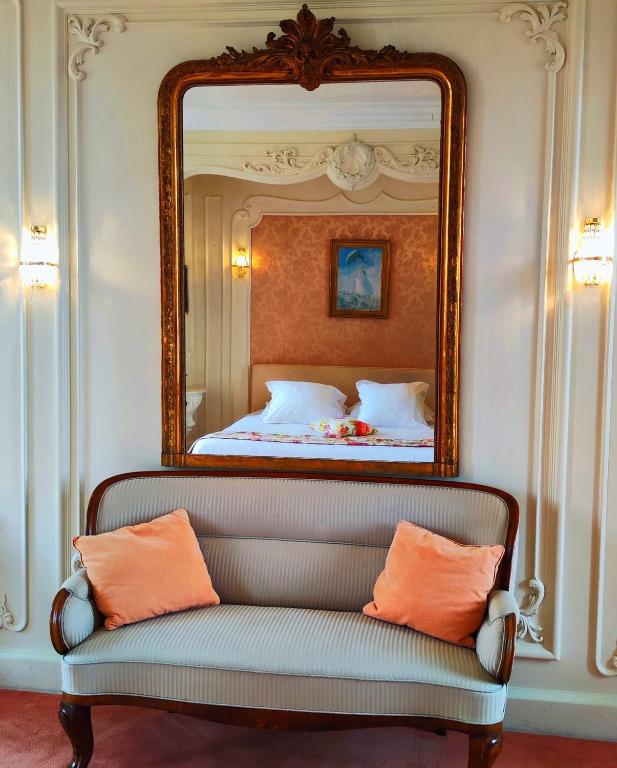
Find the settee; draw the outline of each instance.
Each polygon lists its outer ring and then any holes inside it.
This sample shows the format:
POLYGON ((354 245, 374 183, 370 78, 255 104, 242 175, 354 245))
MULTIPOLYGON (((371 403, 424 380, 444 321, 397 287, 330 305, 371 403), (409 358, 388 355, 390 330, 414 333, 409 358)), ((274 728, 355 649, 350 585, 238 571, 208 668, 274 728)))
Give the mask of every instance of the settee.
POLYGON ((508 493, 483 486, 443 481, 378 478, 338 479, 232 474, 213 471, 136 472, 107 479, 94 491, 88 508, 87 533, 94 534, 147 521, 181 507, 187 509, 222 605, 168 614, 110 631, 103 630, 85 569, 78 570, 65 581, 55 598, 50 619, 52 643, 62 658, 62 694, 59 718, 73 746, 72 768, 86 768, 93 753, 91 706, 109 704, 147 706, 230 724, 290 730, 328 730, 405 725, 441 733, 451 729, 469 734, 469 768, 490 768, 500 752, 508 683, 514 655, 517 608, 509 587, 518 520, 518 505, 508 493), (397 522, 402 518, 467 544, 503 544, 505 552, 474 649, 456 646, 404 627, 377 621, 361 614, 385 561, 397 522))

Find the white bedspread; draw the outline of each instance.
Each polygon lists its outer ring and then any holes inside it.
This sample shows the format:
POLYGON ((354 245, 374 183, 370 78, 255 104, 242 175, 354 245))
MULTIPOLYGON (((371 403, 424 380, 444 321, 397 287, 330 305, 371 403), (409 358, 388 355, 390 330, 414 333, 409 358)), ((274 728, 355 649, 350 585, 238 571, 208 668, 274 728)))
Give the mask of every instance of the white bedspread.
MULTIPOLYGON (((434 457, 434 448, 419 447, 322 445, 310 444, 281 443, 214 438, 206 435, 195 441, 189 452, 195 454, 251 456, 267 456, 274 457, 335 459, 371 461, 433 462, 434 457)), ((306 424, 268 424, 263 422, 260 411, 248 415, 227 427, 224 431, 235 432, 259 432, 265 434, 282 434, 295 435, 316 434, 306 424)), ((433 429, 429 427, 415 428, 380 428, 376 436, 404 440, 424 439, 433 437, 433 429)))

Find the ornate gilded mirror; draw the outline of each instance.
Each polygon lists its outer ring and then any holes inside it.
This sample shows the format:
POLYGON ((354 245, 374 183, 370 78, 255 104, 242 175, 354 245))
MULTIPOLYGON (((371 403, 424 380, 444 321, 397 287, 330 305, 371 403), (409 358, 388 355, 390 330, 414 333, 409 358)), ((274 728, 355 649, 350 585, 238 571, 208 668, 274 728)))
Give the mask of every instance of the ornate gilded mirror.
POLYGON ((269 33, 264 50, 228 51, 209 60, 184 62, 171 70, 162 81, 158 99, 162 302, 162 462, 165 466, 242 468, 322 473, 456 476, 458 472, 459 333, 466 96, 464 78, 455 63, 440 54, 402 52, 389 45, 376 52, 354 46, 343 29, 333 33, 334 19, 319 20, 303 5, 296 19, 280 22, 282 34, 269 33))

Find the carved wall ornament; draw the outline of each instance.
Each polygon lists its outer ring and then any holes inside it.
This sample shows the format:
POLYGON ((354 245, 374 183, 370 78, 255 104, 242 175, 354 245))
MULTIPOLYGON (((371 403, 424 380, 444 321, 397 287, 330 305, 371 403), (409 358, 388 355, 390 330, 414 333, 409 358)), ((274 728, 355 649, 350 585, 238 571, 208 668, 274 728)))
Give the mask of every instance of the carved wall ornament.
POLYGON ((501 9, 500 22, 509 23, 513 17, 518 15, 520 19, 528 23, 530 27, 525 33, 533 44, 541 41, 545 44, 548 56, 544 67, 550 71, 557 72, 562 69, 565 62, 565 49, 557 33, 552 27, 558 22, 567 20, 566 14, 561 10, 567 8, 567 0, 558 0, 549 7, 545 5, 533 7, 525 3, 517 2, 509 3, 501 9))
POLYGON ((331 158, 333 148, 325 148, 320 150, 308 161, 299 160, 299 152, 297 148, 291 147, 269 150, 265 152, 266 157, 270 158, 272 162, 261 164, 252 164, 247 160, 243 165, 244 171, 261 175, 277 177, 284 176, 294 176, 309 173, 318 168, 325 167, 331 158))
POLYGON ((243 165, 243 172, 271 178, 292 177, 314 177, 318 171, 325 172, 332 182, 340 188, 350 191, 362 189, 372 183, 381 171, 407 181, 412 174, 436 175, 439 169, 439 151, 435 148, 423 145, 412 145, 405 157, 396 157, 388 148, 381 146, 373 147, 354 138, 335 147, 323 147, 307 161, 300 160, 298 148, 290 147, 268 150, 264 153, 270 162, 254 164, 247 160, 243 165))
POLYGON ((78 42, 69 58, 68 67, 69 76, 76 81, 86 80, 87 74, 79 68, 84 62, 87 53, 97 54, 105 43, 101 38, 102 33, 114 30, 120 33, 124 32, 126 28, 126 19, 118 14, 109 14, 96 19, 89 18, 82 20, 78 15, 70 14, 67 19, 69 33, 77 38, 78 42))
POLYGON ((517 637, 524 640, 527 635, 536 643, 542 644, 544 640, 543 635, 543 627, 537 623, 537 617, 540 607, 545 595, 545 586, 539 579, 533 578, 527 581, 527 592, 519 609, 520 613, 517 629, 517 637))
POLYGON ((13 628, 14 622, 14 618, 13 614, 8 605, 8 599, 5 593, 3 602, 0 608, 0 630, 4 629, 8 630, 13 628))
POLYGON ((370 66, 375 67, 389 67, 405 61, 410 56, 407 52, 399 51, 392 45, 385 46, 378 51, 363 49, 351 45, 350 37, 344 29, 340 28, 337 33, 333 33, 334 17, 317 19, 304 3, 296 18, 280 21, 281 34, 278 38, 275 32, 270 32, 266 38, 266 50, 239 51, 227 45, 227 52, 211 60, 215 69, 241 72, 247 70, 282 70, 288 72, 304 89, 313 90, 327 78, 333 68, 370 66))
POLYGON ((374 179, 378 172, 375 155, 373 148, 355 139, 338 146, 334 149, 326 171, 329 178, 338 187, 352 191, 368 186, 374 179))
POLYGON ((439 151, 432 147, 421 145, 413 145, 407 157, 403 158, 398 158, 386 148, 381 146, 375 147, 375 156, 377 161, 381 167, 390 168, 405 172, 428 171, 433 171, 435 172, 439 170, 439 151))

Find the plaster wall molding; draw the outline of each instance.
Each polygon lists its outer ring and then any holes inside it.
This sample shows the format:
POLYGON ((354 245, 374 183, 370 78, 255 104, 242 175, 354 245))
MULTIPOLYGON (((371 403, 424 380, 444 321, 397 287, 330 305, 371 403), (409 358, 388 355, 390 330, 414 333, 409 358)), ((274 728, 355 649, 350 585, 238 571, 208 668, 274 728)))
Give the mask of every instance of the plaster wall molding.
POLYGON ((572 336, 572 314, 568 266, 572 245, 571 223, 577 218, 578 178, 580 159, 580 126, 585 19, 585 1, 573 4, 567 29, 570 65, 566 70, 559 128, 557 124, 557 76, 566 62, 566 48, 553 26, 567 20, 568 3, 564 0, 549 4, 537 6, 519 2, 508 3, 501 8, 499 19, 506 24, 516 17, 528 25, 526 32, 530 42, 544 44, 546 51, 545 68, 547 75, 543 184, 543 205, 541 217, 539 291, 535 363, 536 375, 534 402, 532 452, 532 538, 533 543, 532 576, 522 584, 521 616, 518 627, 517 656, 547 660, 559 658, 561 651, 561 633, 564 545, 564 523, 568 499, 568 447, 572 336))
MULTIPOLYGON (((16 374, 19 380, 19 402, 17 406, 19 424, 15 451, 19 456, 19 471, 16 483, 18 490, 18 507, 10 511, 11 521, 18 520, 19 533, 14 539, 20 543, 15 548, 17 564, 12 570, 19 575, 19 597, 12 605, 18 604, 18 609, 9 606, 8 595, 4 591, 4 598, 0 608, 0 629, 18 633, 26 629, 29 623, 30 603, 30 578, 28 556, 29 473, 28 452, 28 401, 29 395, 28 334, 28 308, 22 289, 16 305, 18 316, 18 361, 16 374), (14 620, 17 613, 19 621, 14 620)), ((18 254, 23 230, 25 229, 26 201, 24 98, 24 10, 22 0, 11 0, 15 15, 15 25, 13 35, 9 34, 8 29, 0 30, 0 37, 4 31, 8 38, 7 59, 9 70, 8 82, 14 76, 15 87, 14 124, 14 147, 16 159, 15 217, 17 229, 15 233, 18 254), (11 44, 15 52, 12 56, 11 44)), ((6 568, 13 560, 13 551, 9 554, 0 550, 0 561, 4 561, 6 568)), ((3 542, 11 541, 11 537, 3 530, 3 542)), ((12 121, 9 116, 7 126, 12 121)), ((7 107, 10 116, 12 111, 7 107)))
POLYGON ((565 49, 557 33, 552 27, 557 23, 566 20, 566 14, 561 10, 567 8, 567 0, 559 0, 550 6, 542 5, 533 7, 525 3, 517 2, 510 3, 502 8, 500 15, 500 20, 508 24, 515 15, 530 26, 526 31, 530 43, 543 42, 546 48, 547 56, 545 67, 548 71, 559 72, 565 63, 565 49))
POLYGON ((266 151, 267 162, 256 164, 245 161, 242 167, 245 177, 261 181, 271 180, 277 183, 286 183, 307 180, 326 174, 335 185, 342 189, 351 191, 363 189, 373 183, 380 173, 403 181, 437 181, 439 166, 439 149, 425 144, 412 144, 407 152, 397 155, 385 146, 372 146, 354 138, 335 147, 322 147, 308 160, 300 159, 298 148, 290 146, 266 151))
POLYGON ((8 598, 5 593, 3 602, 0 608, 0 630, 4 629, 7 630, 14 630, 15 625, 14 622, 14 617, 12 612, 8 604, 8 598))
MULTIPOLYGON (((605 331, 603 383, 601 425, 603 425, 600 441, 600 461, 598 507, 596 514, 598 519, 598 555, 596 579, 595 663, 597 670, 606 677, 617 677, 617 642, 609 658, 606 657, 605 626, 605 612, 607 608, 614 614, 614 604, 610 598, 607 605, 606 575, 609 543, 611 539, 610 523, 615 519, 614 510, 611 516, 611 479, 615 479, 615 467, 616 457, 614 453, 615 437, 613 433, 615 417, 613 403, 615 388, 617 384, 617 357, 615 353, 615 335, 617 328, 617 282, 614 277, 611 282, 605 331)), ((611 207, 614 211, 617 198, 617 172, 613 180, 612 203, 611 207)), ((617 157, 617 120, 613 126, 614 134, 613 157, 617 157)))
POLYGON ((519 618, 517 626, 517 636, 521 641, 528 637, 534 642, 539 644, 543 643, 543 627, 538 624, 538 614, 545 595, 545 588, 543 583, 537 579, 529 579, 526 583, 526 591, 519 608, 519 618))
POLYGON ((118 14, 108 14, 97 19, 89 18, 81 19, 78 15, 70 14, 67 18, 69 34, 77 38, 78 42, 69 58, 68 65, 69 76, 76 81, 84 81, 88 75, 81 68, 88 53, 98 54, 105 42, 101 37, 102 34, 114 30, 120 34, 126 30, 126 19, 118 14))
MULTIPOLYGON (((192 25, 197 22, 220 26, 245 27, 259 24, 276 26, 284 14, 294 15, 299 5, 291 0, 272 0, 268 2, 261 0, 197 0, 188 5, 186 0, 125 0, 120 7, 131 23, 192 25)), ((341 23, 349 22, 373 24, 377 21, 403 21, 414 19, 462 18, 471 15, 475 17, 493 17, 499 12, 504 1, 486 0, 370 0, 359 5, 356 0, 313 0, 311 7, 315 10, 335 15, 341 23)), ((66 12, 82 13, 89 9, 92 13, 115 12, 118 8, 118 0, 54 0, 56 6, 66 12)))

